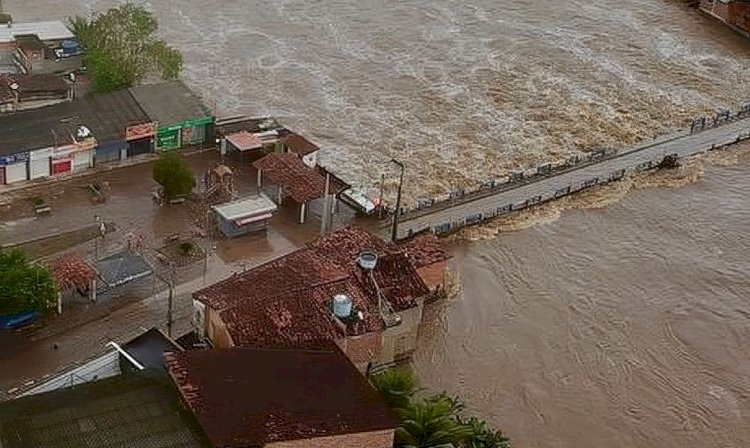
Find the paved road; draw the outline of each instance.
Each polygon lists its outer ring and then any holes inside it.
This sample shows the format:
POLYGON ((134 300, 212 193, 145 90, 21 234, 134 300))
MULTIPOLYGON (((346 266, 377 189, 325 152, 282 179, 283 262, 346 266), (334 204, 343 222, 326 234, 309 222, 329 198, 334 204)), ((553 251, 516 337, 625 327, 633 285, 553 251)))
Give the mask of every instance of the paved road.
POLYGON ((399 223, 399 238, 407 237, 409 230, 416 232, 427 229, 445 229, 449 223, 453 223, 454 228, 462 226, 464 222, 469 223, 481 213, 486 217, 493 217, 507 210, 508 206, 512 204, 514 209, 523 208, 530 199, 529 205, 553 199, 562 194, 569 186, 573 192, 590 185, 595 178, 604 183, 623 170, 633 170, 645 163, 652 162, 657 165, 666 155, 677 153, 680 157, 686 157, 710 150, 712 146, 718 147, 734 143, 740 133, 746 139, 750 133, 750 119, 746 118, 695 134, 684 132, 666 137, 619 153, 615 156, 598 162, 581 166, 547 177, 541 177, 534 181, 509 188, 499 188, 495 191, 487 191, 468 196, 451 204, 442 204, 403 215, 399 223))

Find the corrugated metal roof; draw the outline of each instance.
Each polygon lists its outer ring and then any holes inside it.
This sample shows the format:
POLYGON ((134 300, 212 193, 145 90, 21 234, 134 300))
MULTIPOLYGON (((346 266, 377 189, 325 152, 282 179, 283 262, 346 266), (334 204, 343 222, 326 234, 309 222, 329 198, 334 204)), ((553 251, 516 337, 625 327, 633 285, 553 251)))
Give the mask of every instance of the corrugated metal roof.
POLYGON ((252 215, 260 214, 264 214, 275 211, 278 207, 265 195, 261 193, 256 196, 243 198, 224 204, 212 207, 214 211, 227 220, 236 220, 248 217, 252 215))
POLYGON ((10 27, 6 26, 0 26, 0 43, 14 42, 16 37, 22 35, 37 35, 41 41, 72 39, 75 35, 60 21, 40 21, 42 22, 22 23, 13 23, 10 27))

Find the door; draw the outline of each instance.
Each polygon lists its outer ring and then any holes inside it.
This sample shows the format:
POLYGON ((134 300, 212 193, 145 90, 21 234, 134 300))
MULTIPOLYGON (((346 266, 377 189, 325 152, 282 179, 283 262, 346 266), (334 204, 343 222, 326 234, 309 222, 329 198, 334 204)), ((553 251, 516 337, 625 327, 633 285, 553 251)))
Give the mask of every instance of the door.
POLYGON ((147 154, 151 152, 151 138, 145 138, 143 139, 135 140, 131 141, 128 151, 128 157, 130 157, 142 154, 147 154))
POLYGON ((73 170, 77 172, 84 171, 90 167, 91 155, 91 151, 82 151, 74 154, 73 161, 73 170))
POLYGON ((24 162, 22 163, 18 163, 6 166, 5 169, 5 180, 6 184, 10 184, 21 181, 27 180, 27 176, 26 163, 24 162))
POLYGON ((72 159, 63 159, 61 160, 56 160, 52 162, 52 174, 57 175, 67 173, 72 170, 72 159))
POLYGON ((50 157, 45 157, 30 161, 30 178, 35 179, 50 176, 50 157))

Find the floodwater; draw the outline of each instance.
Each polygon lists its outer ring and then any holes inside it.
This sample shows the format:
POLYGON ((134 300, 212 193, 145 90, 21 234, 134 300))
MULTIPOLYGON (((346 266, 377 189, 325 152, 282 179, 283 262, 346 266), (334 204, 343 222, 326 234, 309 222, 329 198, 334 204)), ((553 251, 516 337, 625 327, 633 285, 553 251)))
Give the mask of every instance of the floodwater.
POLYGON ((740 448, 750 446, 750 274, 749 194, 750 145, 746 145, 738 165, 723 166, 690 166, 678 181, 669 174, 622 183, 563 204, 567 212, 559 215, 560 204, 545 206, 531 214, 463 233, 477 242, 457 242, 454 251, 464 291, 458 299, 430 310, 430 324, 420 337, 417 368, 425 386, 457 393, 466 399, 472 409, 506 431, 522 447, 614 448, 703 446, 740 448), (697 169, 702 179, 681 189, 636 187, 694 181, 697 169), (521 231, 512 231, 531 222, 538 224, 521 231), (624 196, 629 185, 637 188, 624 196), (598 200, 610 205, 600 209, 598 200))
MULTIPOLYGON (((384 170, 395 181, 395 168, 387 163, 392 156, 407 163, 406 196, 439 195, 456 186, 469 188, 484 180, 501 177, 506 170, 567 157, 570 153, 606 145, 623 145, 686 126, 690 118, 721 105, 736 107, 742 97, 750 97, 750 46, 739 36, 674 0, 605 0, 601 1, 419 0, 326 0, 318 1, 152 0, 148 3, 159 16, 165 38, 182 50, 186 60, 184 78, 221 115, 240 113, 279 116, 285 124, 307 134, 324 147, 323 161, 352 183, 373 188, 384 170)), ((34 0, 32 8, 23 0, 5 0, 5 6, 17 20, 68 16, 103 9, 117 2, 113 0, 34 0)))
MULTIPOLYGON (((382 171, 393 177, 387 162, 392 156, 406 162, 408 198, 438 195, 456 186, 467 187, 515 169, 605 145, 625 145, 685 126, 691 117, 750 97, 750 44, 723 26, 672 0, 551 1, 543 0, 274 1, 268 2, 151 0, 167 39, 184 51, 186 83, 206 97, 219 114, 273 115, 324 146, 323 161, 354 184, 373 189, 382 171)), ((709 166, 700 182, 694 166, 679 179, 636 179, 582 200, 595 209, 578 209, 575 203, 560 203, 568 212, 548 208, 464 233, 454 250, 465 288, 462 298, 431 311, 434 323, 424 331, 417 362, 424 385, 462 394, 473 409, 503 429, 522 447, 745 447, 750 445, 750 350, 742 342, 750 339, 748 201, 747 155, 737 165, 709 166), (639 184, 689 184, 683 188, 624 191, 639 184)), ((67 0, 6 0, 3 5, 19 20, 65 16, 108 7, 115 1, 67 0)))

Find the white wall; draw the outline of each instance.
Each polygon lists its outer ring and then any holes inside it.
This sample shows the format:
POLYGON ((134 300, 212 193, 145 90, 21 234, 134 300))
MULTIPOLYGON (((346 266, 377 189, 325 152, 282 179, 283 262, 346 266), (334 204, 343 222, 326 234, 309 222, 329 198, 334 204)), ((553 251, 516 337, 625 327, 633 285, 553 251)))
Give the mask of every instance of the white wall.
POLYGON ((44 380, 21 395, 22 396, 28 396, 65 388, 119 375, 122 373, 120 366, 120 355, 116 350, 112 350, 88 361, 86 363, 48 379, 44 380))

